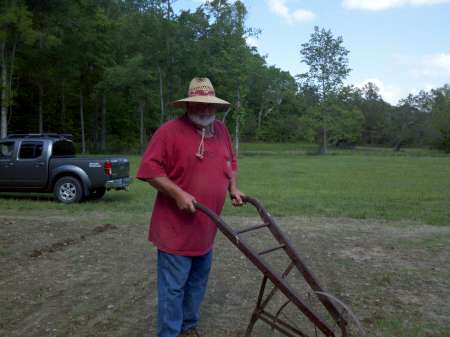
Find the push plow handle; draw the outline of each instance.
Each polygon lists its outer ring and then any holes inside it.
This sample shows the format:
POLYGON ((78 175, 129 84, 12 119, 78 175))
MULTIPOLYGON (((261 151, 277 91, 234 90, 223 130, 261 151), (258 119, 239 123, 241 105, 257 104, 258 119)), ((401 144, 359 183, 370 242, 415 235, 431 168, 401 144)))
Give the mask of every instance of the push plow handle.
MULTIPOLYGON (((340 328, 342 337, 348 336, 347 331, 347 322, 334 303, 327 297, 320 294, 325 292, 314 275, 305 264, 293 246, 269 213, 258 200, 249 196, 245 196, 242 201, 246 204, 250 204, 255 207, 264 224, 254 226, 240 231, 236 231, 214 212, 202 204, 195 202, 194 205, 197 209, 207 215, 216 225, 221 232, 254 264, 263 274, 265 279, 269 279, 273 284, 277 290, 281 291, 325 336, 330 337, 336 336, 333 330, 323 318, 319 316, 316 312, 304 302, 296 291, 289 284, 285 278, 288 275, 279 275, 274 270, 261 255, 270 253, 279 249, 283 249, 291 261, 291 264, 296 267, 307 283, 315 293, 318 299, 324 306, 333 319, 340 328), (268 249, 258 253, 247 243, 245 239, 240 237, 240 234, 260 229, 266 227, 268 228, 275 239, 278 241, 279 245, 273 248, 268 249)), ((264 309, 273 294, 268 296, 266 300, 262 301, 265 287, 265 281, 261 290, 257 306, 254 312, 256 319, 262 319, 271 325, 276 328, 276 322, 268 322, 264 309)), ((299 336, 308 336, 304 333, 295 331, 297 329, 291 329, 299 336)), ((297 336, 294 334, 284 333, 288 336, 297 336)), ((254 324, 255 319, 251 318, 254 324)))

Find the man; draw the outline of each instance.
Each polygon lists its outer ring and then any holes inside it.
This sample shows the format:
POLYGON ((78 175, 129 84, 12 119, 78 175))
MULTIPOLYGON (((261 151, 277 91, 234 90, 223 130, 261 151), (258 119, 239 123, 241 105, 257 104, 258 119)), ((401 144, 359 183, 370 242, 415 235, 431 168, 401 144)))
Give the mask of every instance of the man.
POLYGON ((150 224, 149 239, 158 249, 157 277, 158 295, 158 337, 199 336, 196 326, 200 316, 200 308, 206 289, 212 258, 212 248, 217 229, 214 223, 205 215, 196 211, 194 203, 198 201, 220 215, 228 190, 234 206, 242 205, 242 194, 237 187, 236 177, 237 165, 229 134, 225 125, 215 119, 216 111, 226 109, 230 103, 216 97, 213 86, 208 78, 194 78, 189 85, 188 97, 171 103, 175 107, 184 108, 186 112, 184 116, 170 121, 161 126, 154 134, 144 154, 137 174, 137 178, 148 182, 158 190, 150 224))

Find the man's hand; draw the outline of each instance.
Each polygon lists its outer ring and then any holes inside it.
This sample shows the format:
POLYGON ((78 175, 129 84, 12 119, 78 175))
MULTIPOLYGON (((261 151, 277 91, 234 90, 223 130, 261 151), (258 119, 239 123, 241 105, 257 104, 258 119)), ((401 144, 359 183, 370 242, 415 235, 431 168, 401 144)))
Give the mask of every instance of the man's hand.
POLYGON ((182 190, 180 190, 177 194, 176 198, 175 199, 177 205, 180 210, 184 210, 193 213, 197 210, 196 209, 194 205, 195 199, 192 195, 182 190))
POLYGON ((232 203, 232 205, 236 207, 242 206, 244 204, 242 198, 245 197, 245 194, 240 191, 236 188, 231 188, 229 194, 230 192, 230 196, 232 203))
POLYGON ((148 180, 150 184, 158 190, 174 199, 179 209, 194 213, 196 210, 194 205, 195 199, 192 195, 186 192, 179 187, 166 176, 161 176, 163 177, 158 177, 148 180))

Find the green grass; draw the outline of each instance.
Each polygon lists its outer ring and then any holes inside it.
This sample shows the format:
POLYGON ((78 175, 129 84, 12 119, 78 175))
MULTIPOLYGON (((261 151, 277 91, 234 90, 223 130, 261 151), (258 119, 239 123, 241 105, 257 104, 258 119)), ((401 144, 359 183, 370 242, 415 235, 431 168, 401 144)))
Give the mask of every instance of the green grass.
MULTIPOLYGON (((425 327, 419 323, 417 318, 415 317, 407 318, 403 316, 402 318, 396 318, 384 319, 376 322, 375 326, 375 335, 378 336, 412 337, 423 337, 434 336, 434 333, 430 333, 431 330, 437 334, 436 327, 425 327)), ((439 333, 443 335, 446 332, 440 329, 439 333)), ((423 319, 419 321, 423 322, 423 319)))
POLYGON ((397 247, 410 250, 413 249, 421 249, 425 248, 429 251, 439 252, 447 247, 450 247, 450 235, 442 234, 444 233, 440 233, 435 235, 418 238, 401 240, 397 243, 397 247))
POLYGON ((260 198, 276 215, 304 215, 345 216, 361 218, 404 219, 418 220, 433 224, 448 224, 450 220, 450 158, 363 156, 340 156, 298 156, 263 158, 256 156, 242 158, 240 177, 242 189, 249 194, 260 198))
MULTIPOLYGON (((382 156, 397 157, 401 156, 428 157, 450 157, 450 154, 446 154, 439 150, 423 148, 401 148, 400 151, 395 151, 390 147, 381 147, 357 146, 352 149, 345 149, 329 148, 329 155, 353 155, 376 156, 382 156)), ((240 147, 241 153, 247 156, 260 155, 268 156, 273 155, 279 156, 282 155, 314 155, 318 153, 318 145, 307 143, 291 143, 287 144, 279 143, 243 143, 240 147)))
MULTIPOLYGON (((307 155, 315 149, 315 145, 301 144, 242 144, 241 151, 239 176, 240 186, 244 192, 259 199, 276 216, 295 215, 342 216, 360 218, 373 218, 393 220, 405 219, 439 225, 448 225, 450 221, 450 156, 435 151, 419 149, 407 149, 399 154, 383 148, 359 148, 352 150, 334 150, 330 156, 307 155)), ((134 181, 129 192, 110 192, 100 202, 87 202, 77 205, 67 206, 55 203, 49 198, 35 200, 28 198, 16 199, 14 193, 0 199, 0 210, 15 212, 40 213, 51 214, 52 210, 59 214, 101 212, 107 214, 111 221, 134 221, 147 218, 154 200, 154 191, 145 183, 134 181)), ((227 204, 224 211, 225 215, 236 214, 252 215, 256 213, 249 207, 234 209, 227 204)), ((131 175, 135 174, 140 158, 139 156, 130 156, 131 166, 131 175)))

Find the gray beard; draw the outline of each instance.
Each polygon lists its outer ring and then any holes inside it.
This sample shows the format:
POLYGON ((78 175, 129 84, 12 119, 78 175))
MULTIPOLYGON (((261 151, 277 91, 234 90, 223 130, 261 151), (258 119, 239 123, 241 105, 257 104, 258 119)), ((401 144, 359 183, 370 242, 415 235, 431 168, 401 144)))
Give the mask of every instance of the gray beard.
POLYGON ((200 117, 202 116, 192 114, 188 114, 189 119, 195 124, 203 127, 207 127, 212 124, 215 120, 215 115, 204 117, 200 117))

